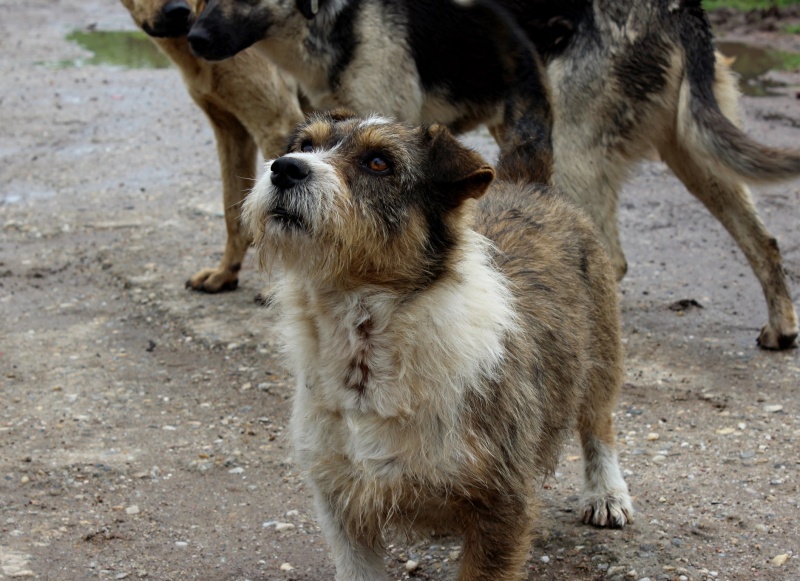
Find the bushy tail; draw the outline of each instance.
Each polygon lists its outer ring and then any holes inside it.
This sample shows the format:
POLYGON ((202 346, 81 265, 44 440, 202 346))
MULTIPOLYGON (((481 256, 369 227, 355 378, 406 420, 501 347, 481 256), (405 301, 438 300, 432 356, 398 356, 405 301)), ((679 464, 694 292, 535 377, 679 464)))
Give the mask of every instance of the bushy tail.
POLYGON ((746 181, 753 182, 773 182, 800 176, 800 153, 766 146, 754 141, 738 128, 722 111, 714 91, 715 73, 715 58, 709 22, 699 0, 684 0, 680 29, 681 41, 684 50, 686 75, 681 90, 678 117, 678 128, 683 142, 697 145, 696 149, 708 152, 713 160, 746 181))

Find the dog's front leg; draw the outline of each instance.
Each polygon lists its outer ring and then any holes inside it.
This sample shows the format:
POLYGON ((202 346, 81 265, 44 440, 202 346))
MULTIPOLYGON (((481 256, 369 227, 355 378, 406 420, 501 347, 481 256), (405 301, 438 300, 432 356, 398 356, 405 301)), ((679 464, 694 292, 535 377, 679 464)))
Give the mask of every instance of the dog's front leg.
POLYGON ((461 566, 459 570, 458 581, 516 581, 524 578, 523 566, 527 558, 532 538, 532 526, 534 507, 529 499, 530 491, 514 493, 512 490, 490 494, 488 498, 469 499, 466 508, 467 514, 464 523, 464 541, 461 566))
POLYGON ((215 134, 223 186, 223 202, 227 234, 226 245, 220 264, 215 268, 205 268, 193 275, 186 283, 187 288, 209 293, 214 293, 236 289, 238 285, 238 278, 242 263, 251 240, 240 223, 241 205, 247 193, 252 187, 256 176, 257 149, 253 138, 240 122, 232 115, 209 103, 199 103, 208 116, 215 134))
POLYGON ((319 524, 331 550, 336 568, 336 581, 381 581, 387 579, 386 569, 380 550, 379 539, 355 539, 348 535, 342 523, 335 515, 330 504, 319 491, 315 491, 315 503, 319 524))

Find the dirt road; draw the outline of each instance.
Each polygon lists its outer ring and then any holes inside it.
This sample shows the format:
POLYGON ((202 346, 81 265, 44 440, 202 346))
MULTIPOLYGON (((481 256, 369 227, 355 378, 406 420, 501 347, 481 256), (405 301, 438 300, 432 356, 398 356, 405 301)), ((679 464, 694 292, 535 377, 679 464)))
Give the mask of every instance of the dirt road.
MULTIPOLYGON (((128 70, 104 66, 56 67, 41 64, 90 56, 63 37, 75 29, 132 30, 127 13, 113 0, 4 0, 0 22, 0 443, 0 579, 23 578, 58 581, 93 579, 215 580, 330 579, 334 573, 284 433, 290 407, 291 380, 276 354, 272 318, 252 300, 267 282, 248 262, 237 292, 212 297, 185 291, 184 280, 200 267, 217 264, 224 228, 213 137, 200 112, 191 103, 175 70, 128 70)), ((530 580, 693 579, 790 581, 800 579, 800 415, 800 352, 768 353, 756 349, 755 339, 767 316, 758 284, 732 240, 659 162, 647 162, 636 173, 623 194, 621 221, 630 270, 621 287, 628 375, 617 418, 623 467, 638 510, 635 523, 622 532, 590 529, 578 524, 579 462, 574 444, 566 451, 559 472, 547 483, 541 536, 531 549, 530 580), (695 299, 703 308, 670 309, 682 299, 695 299)), ((748 132, 773 145, 800 146, 800 75, 783 74, 782 97, 744 99, 748 132)), ((800 290, 800 181, 755 192, 760 213, 780 242, 796 299, 800 290)), ((389 546, 388 566, 397 580, 405 577, 408 558, 420 564, 411 574, 421 579, 445 579, 458 559, 458 539, 436 537, 389 546)), ((494 150, 485 132, 469 136, 468 141, 492 157, 494 150)), ((780 37, 784 45, 796 45, 796 37, 780 37)))

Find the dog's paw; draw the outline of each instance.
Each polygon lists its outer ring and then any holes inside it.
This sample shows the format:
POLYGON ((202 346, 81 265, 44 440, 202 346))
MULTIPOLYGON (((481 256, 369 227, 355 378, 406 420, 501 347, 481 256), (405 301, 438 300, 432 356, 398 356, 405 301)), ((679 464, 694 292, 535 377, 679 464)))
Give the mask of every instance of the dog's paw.
POLYGON ((621 528, 632 521, 633 509, 630 497, 627 492, 610 492, 606 495, 584 497, 583 502, 583 522, 594 526, 614 528, 621 528))
POLYGON ((235 290, 238 286, 238 273, 226 269, 214 268, 206 268, 192 276, 186 283, 186 288, 201 292, 210 293, 216 293, 235 290))
POLYGON ((766 325, 762 329, 757 341, 758 346, 766 350, 783 350, 792 348, 797 346, 798 331, 796 327, 788 331, 784 331, 773 329, 770 325, 766 325))

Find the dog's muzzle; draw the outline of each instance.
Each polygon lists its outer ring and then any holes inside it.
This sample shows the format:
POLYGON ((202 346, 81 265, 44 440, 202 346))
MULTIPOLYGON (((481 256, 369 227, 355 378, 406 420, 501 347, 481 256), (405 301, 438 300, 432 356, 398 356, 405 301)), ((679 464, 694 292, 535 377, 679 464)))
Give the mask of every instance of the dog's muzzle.
POLYGON ((303 182, 311 174, 311 169, 307 163, 300 159, 293 157, 282 157, 275 160, 270 167, 271 171, 270 179, 274 186, 281 189, 290 189, 303 182))

